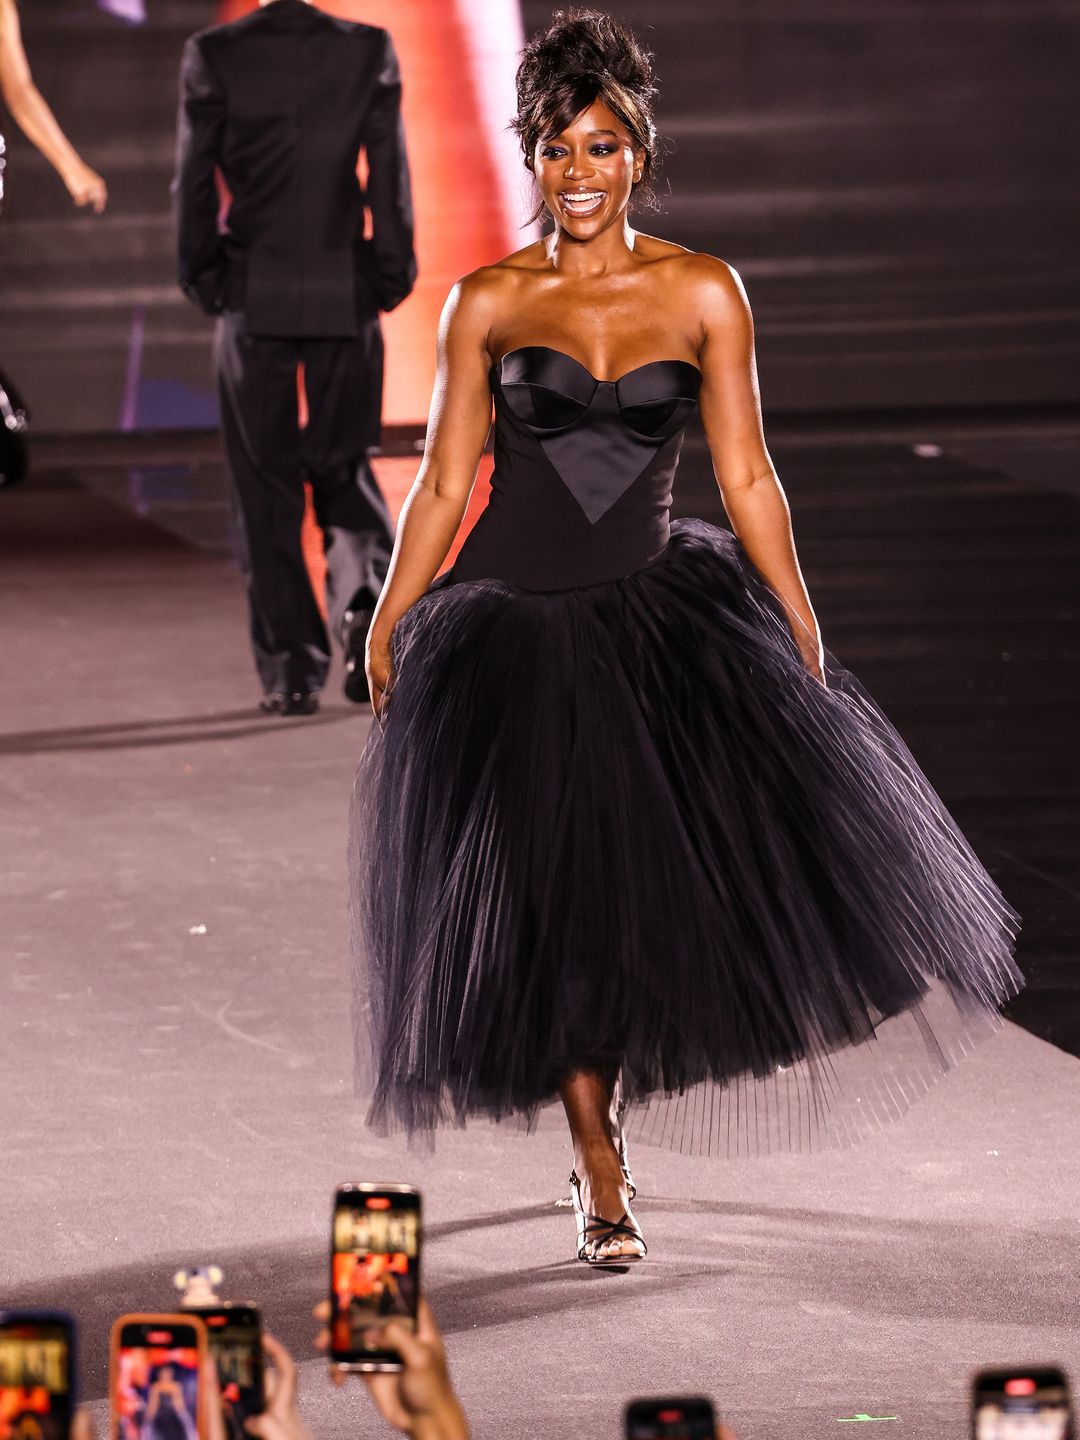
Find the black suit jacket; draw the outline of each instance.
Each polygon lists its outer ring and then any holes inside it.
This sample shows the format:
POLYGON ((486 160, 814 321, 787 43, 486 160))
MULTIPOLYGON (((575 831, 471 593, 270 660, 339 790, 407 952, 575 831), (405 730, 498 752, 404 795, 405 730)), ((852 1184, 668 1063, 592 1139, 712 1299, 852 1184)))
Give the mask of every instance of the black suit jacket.
POLYGON ((410 183, 400 111, 401 79, 395 50, 386 30, 336 19, 299 0, 275 0, 238 21, 199 32, 187 42, 182 59, 175 195, 177 201, 179 278, 182 289, 209 314, 241 308, 249 333, 291 337, 353 335, 380 310, 390 310, 410 293, 416 277, 410 183), (224 231, 219 231, 215 169, 220 169, 232 197, 224 231), (365 195, 355 175, 360 149, 367 153, 368 181, 365 195), (363 239, 365 203, 372 215, 372 238, 363 239))

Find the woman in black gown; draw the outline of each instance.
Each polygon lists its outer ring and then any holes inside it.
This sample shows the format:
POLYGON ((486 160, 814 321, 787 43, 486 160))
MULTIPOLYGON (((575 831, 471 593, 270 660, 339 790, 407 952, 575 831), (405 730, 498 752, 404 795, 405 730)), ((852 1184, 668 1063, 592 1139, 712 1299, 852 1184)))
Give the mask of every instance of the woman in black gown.
POLYGON ((628 30, 603 15, 562 16, 526 50, 519 72, 517 132, 554 230, 546 238, 458 283, 445 306, 425 459, 402 516, 392 566, 369 634, 368 669, 377 716, 356 780, 352 847, 358 1064, 373 1086, 372 1124, 421 1132, 474 1115, 527 1118, 559 1094, 573 1133, 579 1259, 620 1265, 645 1254, 622 1143, 620 1094, 644 1138, 692 1151, 768 1150, 852 1138, 900 1110, 961 1052, 1021 982, 1011 955, 1016 920, 896 733, 854 680, 824 653, 794 549, 787 505, 762 436, 749 308, 738 275, 724 262, 633 231, 626 209, 651 178, 656 145, 649 60, 628 30), (669 523, 670 491, 685 425, 699 413, 733 533, 696 520, 669 523), (462 519, 495 405, 492 497, 449 574, 433 582, 462 519))

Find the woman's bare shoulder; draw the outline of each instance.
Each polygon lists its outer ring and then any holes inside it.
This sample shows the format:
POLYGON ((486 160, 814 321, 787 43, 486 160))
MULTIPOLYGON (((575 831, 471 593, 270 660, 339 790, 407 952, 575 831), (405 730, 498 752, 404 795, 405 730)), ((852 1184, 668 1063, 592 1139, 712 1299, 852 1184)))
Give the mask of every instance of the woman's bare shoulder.
POLYGON ((479 267, 460 279, 455 286, 454 290, 477 301, 507 293, 519 288, 538 273, 550 269, 543 242, 538 241, 496 262, 479 267))
POLYGON ((643 262, 655 264, 660 268, 664 286, 674 285, 695 299, 709 301, 713 304, 745 304, 745 292, 741 278, 734 266, 720 258, 704 252, 698 252, 657 237, 638 234, 636 247, 643 262))
POLYGON ((546 268, 543 242, 537 242, 497 262, 477 268, 457 281, 450 293, 447 304, 447 311, 457 324, 486 333, 502 315, 521 301, 539 271, 546 268))
POLYGON ((520 286, 529 277, 550 269, 543 241, 537 241, 495 262, 479 267, 458 281, 455 289, 472 296, 481 297, 504 292, 520 286))

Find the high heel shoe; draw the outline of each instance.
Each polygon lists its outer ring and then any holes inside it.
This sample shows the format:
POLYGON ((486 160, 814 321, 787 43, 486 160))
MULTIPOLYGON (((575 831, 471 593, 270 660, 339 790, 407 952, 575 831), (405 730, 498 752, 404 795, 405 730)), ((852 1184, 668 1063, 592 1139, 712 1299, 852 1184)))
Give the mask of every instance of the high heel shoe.
POLYGON ((582 1203, 580 1180, 575 1171, 571 1171, 569 1181, 577 1225, 577 1259, 597 1268, 623 1267, 641 1260, 647 1253, 647 1246, 640 1228, 626 1210, 618 1221, 612 1222, 585 1211, 582 1203), (589 1247, 599 1247, 609 1240, 624 1235, 640 1243, 642 1252, 598 1257, 589 1247))

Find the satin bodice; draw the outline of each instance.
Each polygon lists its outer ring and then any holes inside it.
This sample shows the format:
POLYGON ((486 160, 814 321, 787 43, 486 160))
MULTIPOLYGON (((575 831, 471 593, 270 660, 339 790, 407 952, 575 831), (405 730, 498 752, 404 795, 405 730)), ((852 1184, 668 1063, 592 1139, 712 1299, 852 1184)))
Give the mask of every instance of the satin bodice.
POLYGON ((635 572, 658 558, 668 543, 672 485, 685 427, 697 404, 701 371, 685 361, 657 360, 637 367, 614 381, 596 379, 583 364, 563 352, 541 345, 510 350, 490 368, 495 410, 494 467, 490 500, 452 567, 454 580, 497 578, 528 589, 552 590, 606 582, 635 572))

